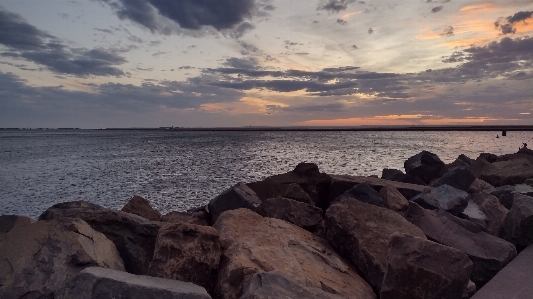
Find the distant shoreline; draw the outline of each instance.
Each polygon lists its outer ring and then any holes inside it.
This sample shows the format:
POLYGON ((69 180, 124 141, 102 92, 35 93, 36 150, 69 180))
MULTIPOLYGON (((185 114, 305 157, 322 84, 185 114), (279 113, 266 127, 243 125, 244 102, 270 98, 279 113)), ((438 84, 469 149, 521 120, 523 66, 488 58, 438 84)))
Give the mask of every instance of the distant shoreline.
POLYGON ((0 131, 15 130, 90 130, 129 131, 223 131, 227 132, 234 131, 238 132, 243 131, 266 131, 271 132, 294 131, 316 131, 320 132, 337 131, 501 131, 533 131, 533 125, 525 125, 513 126, 498 125, 496 126, 378 126, 346 127, 252 127, 222 127, 198 128, 176 127, 142 128, 111 128, 91 129, 69 128, 0 128, 0 131))

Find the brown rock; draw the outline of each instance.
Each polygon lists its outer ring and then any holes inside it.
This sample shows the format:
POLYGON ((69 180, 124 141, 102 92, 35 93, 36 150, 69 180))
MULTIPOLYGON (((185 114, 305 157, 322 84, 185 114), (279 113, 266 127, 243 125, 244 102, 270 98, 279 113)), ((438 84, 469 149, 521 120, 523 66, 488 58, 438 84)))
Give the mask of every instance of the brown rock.
POLYGON ((9 215, 0 215, 0 234, 3 233, 7 233, 13 229, 19 227, 29 225, 35 223, 35 220, 25 216, 9 215))
POLYGON ((0 233, 0 298, 53 298, 53 293, 60 285, 74 276, 86 267, 97 266, 120 270, 125 270, 122 261, 113 243, 102 234, 95 231, 85 222, 79 219, 64 218, 50 221, 40 221, 27 225, 18 226, 6 233, 0 233))
POLYGON ((522 251, 524 248, 533 243, 533 197, 515 193, 513 197, 513 205, 507 214, 505 219, 500 237, 516 245, 518 251, 522 251))
POLYGON ((380 196, 383 200, 386 208, 396 211, 402 211, 406 210, 409 204, 408 200, 395 188, 391 186, 384 186, 379 193, 380 196))
POLYGON ((159 229, 164 223, 149 221, 142 217, 121 211, 110 210, 94 204, 82 201, 76 201, 57 204, 46 210, 38 219, 43 220, 57 219, 65 217, 76 217, 85 221, 95 230, 102 233, 114 243, 124 263, 126 271, 135 274, 146 274, 153 255, 156 238, 159 229))
POLYGON ((166 214, 161 217, 161 222, 178 223, 186 223, 198 225, 209 226, 210 217, 208 212, 204 210, 205 211, 189 212, 183 212, 173 211, 166 214))
POLYGON ((388 245, 395 233, 404 233, 425 239, 424 233, 418 228, 410 223, 397 213, 386 209, 363 203, 354 199, 345 199, 345 200, 333 203, 326 213, 325 221, 327 237, 331 244, 343 256, 355 264, 366 281, 370 283, 376 292, 379 292, 387 267, 388 245))
POLYGON ((503 225, 503 223, 508 212, 506 208, 501 205, 497 197, 484 192, 478 192, 472 197, 472 201, 479 206, 479 207, 487 217, 487 232, 494 236, 498 236, 503 225))
POLYGON ((184 223, 175 223, 163 226, 159 231, 157 238, 153 259, 150 264, 148 274, 152 276, 189 282, 202 286, 210 293, 212 293, 216 282, 221 253, 218 231, 212 227, 188 224, 184 223))
POLYGON ((475 176, 483 180, 496 187, 507 185, 521 184, 527 179, 533 177, 533 162, 529 161, 529 159, 519 158, 520 159, 515 159, 490 163, 476 160, 471 167, 471 170, 475 176))
POLYGON ((160 221, 161 215, 159 211, 157 211, 151 207, 149 201, 139 196, 135 196, 131 198, 121 210, 121 211, 137 215, 145 218, 152 221, 160 221))
POLYGON ((472 195, 476 194, 476 193, 491 189, 495 187, 486 182, 478 178, 476 178, 472 183, 469 188, 467 192, 472 195))
POLYGON ((474 265, 470 279, 479 286, 483 285, 516 256, 516 250, 513 244, 482 231, 480 227, 473 223, 467 220, 461 219, 450 214, 443 210, 427 210, 423 209, 415 203, 411 202, 406 215, 407 219, 417 226, 421 228, 429 239, 462 251, 468 255, 472 261, 474 265))
POLYGON ((211 223, 214 224, 219 216, 225 211, 237 209, 242 208, 246 208, 255 211, 256 209, 262 202, 254 191, 248 187, 245 183, 238 183, 225 191, 210 201, 208 205, 208 210, 211 217, 211 223))
POLYGON ((266 199, 257 209, 257 213, 265 217, 280 219, 294 224, 311 232, 313 232, 320 228, 320 225, 323 221, 322 214, 322 210, 316 207, 304 203, 281 197, 266 199))
POLYGON ((217 288, 220 298, 229 299, 239 298, 243 292, 243 288, 249 284, 254 274, 277 270, 286 277, 307 287, 318 288, 324 291, 354 299, 363 298, 376 298, 370 286, 360 277, 356 274, 356 270, 345 261, 329 246, 328 242, 296 226, 278 219, 263 217, 246 209, 239 209, 223 213, 213 227, 219 231, 223 254, 219 271, 217 288))
POLYGON ((388 253, 387 270, 381 288, 380 299, 456 299, 461 298, 469 280, 472 264, 467 255, 460 251, 428 240, 403 234, 397 234, 391 240, 388 253))

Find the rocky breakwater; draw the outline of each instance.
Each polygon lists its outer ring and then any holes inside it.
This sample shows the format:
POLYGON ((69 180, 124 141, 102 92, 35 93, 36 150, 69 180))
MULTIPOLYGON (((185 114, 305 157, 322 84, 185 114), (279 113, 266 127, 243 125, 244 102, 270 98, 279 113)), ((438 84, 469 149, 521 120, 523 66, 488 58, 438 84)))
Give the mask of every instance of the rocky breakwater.
POLYGON ((151 207, 149 201, 135 195, 119 212, 84 201, 65 202, 48 208, 37 221, 22 216, 0 215, 0 298, 14 299, 123 298, 208 298, 235 299, 297 298, 368 299, 455 299, 468 298, 491 280, 522 251, 533 244, 533 154, 523 150, 516 154, 500 156, 484 153, 475 160, 462 155, 450 164, 443 163, 436 154, 424 151, 406 160, 404 170, 385 169, 381 178, 320 173, 316 164, 302 162, 293 171, 273 176, 257 182, 239 183, 229 188, 204 206, 187 211, 175 211, 162 215, 151 207))

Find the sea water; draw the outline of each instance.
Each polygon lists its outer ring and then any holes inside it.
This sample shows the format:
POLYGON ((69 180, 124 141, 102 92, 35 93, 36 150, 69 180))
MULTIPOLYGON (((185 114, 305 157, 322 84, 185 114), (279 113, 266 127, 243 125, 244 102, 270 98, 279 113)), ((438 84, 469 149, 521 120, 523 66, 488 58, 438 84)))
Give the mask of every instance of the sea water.
POLYGON ((403 170, 403 164, 406 159, 424 150, 436 153, 446 164, 454 161, 461 153, 475 159, 482 151, 497 154, 515 153, 522 144, 533 138, 533 132, 508 132, 506 137, 495 138, 499 132, 318 132, 311 131, 281 132, 241 131, 237 132, 209 131, 153 131, 63 130, 1 130, 0 135, 0 214, 26 215, 35 218, 55 203, 78 200, 84 200, 118 210, 134 195, 139 195, 149 200, 154 207, 163 213, 175 210, 183 210, 204 204, 229 187, 239 182, 251 182, 260 180, 272 175, 290 171, 300 162, 316 162, 321 172, 332 174, 365 175, 381 175, 382 168, 394 168, 403 170))

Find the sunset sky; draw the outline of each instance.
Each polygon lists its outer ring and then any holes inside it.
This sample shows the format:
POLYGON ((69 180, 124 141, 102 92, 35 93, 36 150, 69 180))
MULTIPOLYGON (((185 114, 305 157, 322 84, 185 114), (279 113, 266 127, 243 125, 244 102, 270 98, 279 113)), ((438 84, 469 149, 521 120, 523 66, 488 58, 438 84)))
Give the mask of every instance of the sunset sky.
POLYGON ((0 127, 160 127, 321 126, 474 124, 481 125, 512 124, 533 125, 533 0, 468 1, 448 0, 52 0, 0 0, 0 127))

